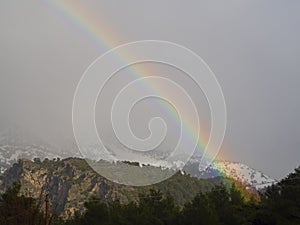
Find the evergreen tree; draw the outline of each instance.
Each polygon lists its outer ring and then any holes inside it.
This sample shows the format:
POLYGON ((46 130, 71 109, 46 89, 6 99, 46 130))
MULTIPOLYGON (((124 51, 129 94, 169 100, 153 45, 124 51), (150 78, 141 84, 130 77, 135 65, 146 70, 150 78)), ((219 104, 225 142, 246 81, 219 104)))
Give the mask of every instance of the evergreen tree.
POLYGON ((214 225, 220 224, 218 216, 215 210, 215 208, 209 200, 206 194, 200 193, 190 202, 186 204, 185 205, 182 211, 182 218, 180 219, 181 223, 182 224, 201 225, 205 225, 209 224, 214 225))
POLYGON ((23 196, 23 195, 19 196, 21 185, 18 183, 14 183, 13 186, 8 188, 5 193, 0 196, 0 224, 3 225, 33 225, 44 224, 44 220, 43 215, 38 211, 40 210, 37 205, 35 200, 32 198, 23 196))

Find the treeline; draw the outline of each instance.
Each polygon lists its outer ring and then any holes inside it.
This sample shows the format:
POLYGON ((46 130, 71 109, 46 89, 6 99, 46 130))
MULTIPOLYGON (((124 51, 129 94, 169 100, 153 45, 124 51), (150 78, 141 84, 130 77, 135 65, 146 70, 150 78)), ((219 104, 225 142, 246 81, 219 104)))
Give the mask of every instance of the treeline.
POLYGON ((1 195, 0 202, 0 224, 6 225, 26 225, 30 224, 35 225, 43 224, 60 225, 112 225, 116 224, 121 225, 195 225, 251 225, 300 225, 300 167, 279 183, 268 188, 264 193, 260 194, 260 198, 259 202, 256 198, 245 200, 242 193, 234 185, 229 189, 222 185, 215 186, 211 191, 204 193, 200 193, 190 201, 185 203, 182 207, 176 205, 171 195, 164 195, 158 190, 151 189, 148 193, 139 195, 139 201, 122 204, 118 201, 106 203, 97 198, 90 199, 85 205, 86 211, 82 215, 77 214, 71 219, 67 221, 51 216, 47 217, 42 209, 38 208, 38 201, 33 199, 18 195, 19 188, 18 184, 14 186, 1 195))

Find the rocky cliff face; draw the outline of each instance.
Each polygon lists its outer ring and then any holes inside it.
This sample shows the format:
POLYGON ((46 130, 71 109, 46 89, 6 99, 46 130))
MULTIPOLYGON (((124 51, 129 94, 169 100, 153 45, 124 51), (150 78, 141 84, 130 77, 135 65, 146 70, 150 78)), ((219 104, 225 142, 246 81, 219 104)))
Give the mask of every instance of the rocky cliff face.
POLYGON ((33 197, 39 201, 42 209, 45 205, 45 197, 48 193, 51 207, 51 213, 57 215, 65 217, 70 217, 76 212, 84 212, 84 202, 95 197, 100 198, 101 201, 107 202, 112 201, 117 199, 121 202, 134 201, 138 199, 140 193, 147 191, 151 188, 160 189, 164 194, 169 193, 175 198, 175 202, 180 205, 187 201, 192 199, 195 195, 201 191, 205 191, 209 190, 214 186, 215 182, 200 179, 183 174, 179 172, 167 180, 158 184, 144 187, 135 187, 122 185, 112 182, 93 171, 85 160, 77 158, 68 158, 63 160, 57 159, 40 161, 38 158, 33 161, 27 160, 19 160, 0 177, 0 192, 4 190, 15 182, 20 182, 21 186, 21 194, 33 197))
POLYGON ((37 159, 35 162, 28 160, 20 160, 4 173, 0 180, 0 189, 4 190, 15 182, 21 182, 21 193, 43 201, 45 195, 49 193, 49 197, 51 204, 52 212, 58 215, 64 214, 66 216, 73 215, 75 211, 82 211, 84 208, 84 202, 88 199, 94 196, 100 197, 104 201, 109 201, 117 199, 121 201, 127 201, 132 199, 122 193, 129 193, 134 191, 133 187, 119 185, 112 182, 97 174, 89 167, 85 161, 81 159, 69 158, 70 159, 58 160, 48 160, 41 162, 37 159))

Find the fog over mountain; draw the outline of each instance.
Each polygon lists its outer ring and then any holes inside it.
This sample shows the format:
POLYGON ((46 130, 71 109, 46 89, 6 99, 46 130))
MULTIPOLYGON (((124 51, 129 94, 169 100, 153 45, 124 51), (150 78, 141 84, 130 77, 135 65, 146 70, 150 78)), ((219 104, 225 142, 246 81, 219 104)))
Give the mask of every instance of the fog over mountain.
MULTIPOLYGON (((201 56, 213 70, 223 90, 227 106, 228 123, 226 136, 219 157, 220 159, 241 162, 267 174, 276 179, 282 178, 300 164, 300 124, 299 120, 300 110, 299 42, 300 38, 300 1, 251 0, 243 1, 231 0, 227 1, 201 0, 183 4, 178 0, 171 2, 151 1, 147 2, 135 1, 85 1, 81 3, 85 10, 92 15, 93 21, 104 32, 100 34, 111 42, 110 46, 96 37, 77 21, 50 1, 20 1, 12 0, 1 2, 0 13, 0 25, 1 29, 0 42, 0 131, 4 132, 10 127, 19 127, 27 133, 32 133, 60 151, 68 151, 72 154, 79 154, 73 134, 72 125, 72 101, 77 84, 83 73, 93 60, 110 48, 126 42, 147 39, 167 40, 186 46, 201 56)), ((133 129, 137 135, 143 138, 150 134, 146 123, 154 116, 162 116, 171 129, 162 145, 160 149, 171 149, 175 146, 178 134, 170 118, 161 112, 155 102, 142 102, 132 113, 133 129)), ((107 97, 96 106, 96 120, 99 132, 108 146, 118 143, 113 135, 107 114, 113 95, 125 83, 133 78, 129 70, 120 71, 123 80, 114 80, 103 95, 107 97)), ((210 115, 208 105, 204 95, 198 95, 190 81, 181 81, 182 72, 159 65, 145 65, 169 77, 173 77, 189 90, 201 115, 202 135, 210 129, 210 115)))

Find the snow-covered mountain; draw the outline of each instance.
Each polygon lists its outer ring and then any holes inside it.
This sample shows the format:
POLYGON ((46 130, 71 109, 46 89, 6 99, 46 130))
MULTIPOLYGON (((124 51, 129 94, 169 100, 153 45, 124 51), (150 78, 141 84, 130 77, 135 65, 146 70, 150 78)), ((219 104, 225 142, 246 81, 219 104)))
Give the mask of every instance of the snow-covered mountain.
POLYGON ((213 169, 218 169, 216 170, 221 171, 226 175, 236 180, 237 180, 246 185, 249 185, 256 188, 257 189, 261 189, 276 183, 277 181, 274 179, 261 172, 254 169, 244 164, 237 162, 220 161, 216 161, 212 166, 213 169))
POLYGON ((0 174, 10 167, 20 159, 29 159, 31 160, 35 158, 39 158, 41 159, 48 158, 50 159, 60 157, 61 159, 64 155, 60 148, 51 145, 38 138, 28 134, 28 132, 16 129, 8 129, 0 133, 0 174))
POLYGON ((277 183, 277 181, 263 173, 248 166, 244 164, 239 162, 221 161, 215 161, 204 171, 199 171, 199 159, 193 157, 187 164, 184 169, 185 172, 190 174, 196 177, 205 179, 219 177, 228 177, 234 179, 242 184, 247 187, 252 187, 258 190, 264 188, 273 184, 277 183))
MULTIPOLYGON (((32 160, 37 157, 41 159, 48 158, 50 159, 60 157, 58 158, 75 157, 80 157, 80 155, 73 152, 69 149, 63 152, 63 149, 50 145, 38 138, 28 135, 27 132, 21 132, 18 130, 7 130, 7 131, 0 133, 0 174, 10 167, 20 159, 28 159, 32 160)), ((199 171, 199 164, 201 157, 197 156, 193 156, 183 169, 182 171, 196 177, 205 179, 219 177, 229 177, 238 181, 246 186, 253 187, 257 189, 261 189, 274 183, 276 183, 276 181, 263 173, 252 168, 244 164, 238 162, 220 161, 216 161, 205 171, 199 171)), ((170 165, 162 160, 155 160, 152 164, 147 157, 147 163, 156 166, 171 168, 175 169, 182 168, 182 162, 177 161, 170 165)))

